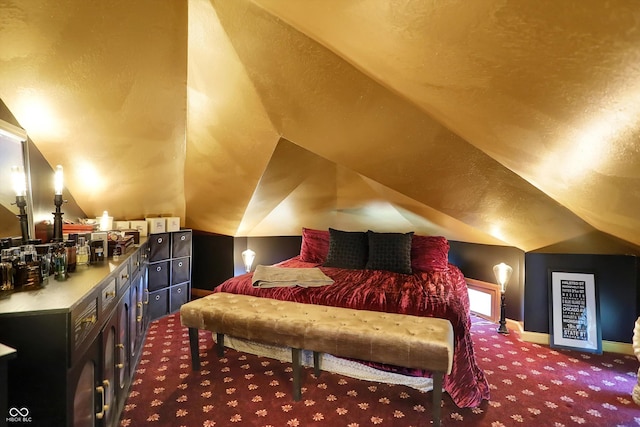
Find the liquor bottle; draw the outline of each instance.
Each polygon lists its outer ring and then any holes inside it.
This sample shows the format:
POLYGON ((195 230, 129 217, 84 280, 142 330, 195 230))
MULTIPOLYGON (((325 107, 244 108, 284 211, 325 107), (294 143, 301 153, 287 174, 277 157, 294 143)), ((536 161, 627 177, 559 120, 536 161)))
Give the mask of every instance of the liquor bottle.
POLYGON ((14 289, 14 278, 13 265, 11 261, 11 251, 8 249, 3 249, 0 258, 0 294, 4 294, 14 289))
POLYGON ((40 264, 41 272, 43 283, 48 281, 49 276, 52 274, 52 261, 51 244, 40 244, 35 246, 38 257, 40 264))
POLYGON ((74 272, 76 269, 76 256, 77 252, 76 245, 74 240, 66 240, 64 244, 65 248, 67 263, 67 273, 74 272))
POLYGON ((24 254, 24 268, 26 269, 25 282, 21 285, 25 289, 30 289, 39 288, 43 282, 40 263, 37 258, 37 255, 34 250, 24 254))
POLYGON ((77 253, 76 258, 76 266, 87 266, 89 263, 89 258, 90 250, 88 245, 87 245, 84 237, 80 236, 78 239, 77 253))
POLYGON ((89 242, 90 246, 90 264, 94 264, 104 262, 105 258, 104 247, 104 241, 100 239, 101 240, 92 240, 89 242))
POLYGON ((63 281, 67 279, 67 268, 66 249, 63 244, 58 244, 55 248, 53 254, 54 274, 54 278, 59 281, 63 281))

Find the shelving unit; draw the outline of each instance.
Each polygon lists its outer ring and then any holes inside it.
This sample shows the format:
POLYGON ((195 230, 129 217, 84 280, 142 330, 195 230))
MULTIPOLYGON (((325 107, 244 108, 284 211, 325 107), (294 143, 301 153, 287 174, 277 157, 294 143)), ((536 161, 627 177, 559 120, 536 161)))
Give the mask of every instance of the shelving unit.
POLYGON ((191 287, 192 249, 192 230, 181 230, 172 232, 150 234, 148 238, 149 248, 148 260, 149 264, 149 281, 148 285, 149 295, 149 318, 153 320, 176 311, 189 300, 191 287))

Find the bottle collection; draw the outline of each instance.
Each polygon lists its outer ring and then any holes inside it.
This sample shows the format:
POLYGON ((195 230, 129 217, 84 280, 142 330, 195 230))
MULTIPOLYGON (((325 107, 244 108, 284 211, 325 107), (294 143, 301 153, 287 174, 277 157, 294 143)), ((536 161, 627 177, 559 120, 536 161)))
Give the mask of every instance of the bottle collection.
POLYGON ((69 234, 69 239, 61 242, 55 242, 42 244, 39 240, 32 240, 27 244, 19 246, 12 246, 12 239, 0 239, 0 296, 15 291, 37 289, 45 286, 51 276, 58 281, 64 281, 79 268, 83 268, 88 265, 104 262, 106 253, 103 240, 90 240, 90 235, 69 234))

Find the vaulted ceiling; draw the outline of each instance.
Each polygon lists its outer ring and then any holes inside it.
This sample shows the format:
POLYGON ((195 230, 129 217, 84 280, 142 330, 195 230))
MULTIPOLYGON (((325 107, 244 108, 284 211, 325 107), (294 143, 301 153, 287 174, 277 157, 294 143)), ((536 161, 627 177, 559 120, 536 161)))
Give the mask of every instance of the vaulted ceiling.
POLYGON ((70 192, 87 215, 98 215, 107 208, 114 217, 127 220, 160 213, 182 216, 187 227, 234 236, 299 235, 301 227, 415 231, 470 242, 511 245, 527 251, 599 233, 640 247, 640 9, 630 1, 571 0, 559 2, 517 1, 238 0, 118 1, 91 4, 81 1, 2 0, 0 4, 0 96, 51 164, 64 164, 70 192))

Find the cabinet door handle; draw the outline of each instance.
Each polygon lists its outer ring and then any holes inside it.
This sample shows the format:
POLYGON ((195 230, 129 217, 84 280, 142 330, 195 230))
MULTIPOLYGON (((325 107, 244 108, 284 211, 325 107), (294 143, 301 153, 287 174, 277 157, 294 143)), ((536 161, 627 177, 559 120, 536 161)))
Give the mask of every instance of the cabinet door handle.
POLYGON ((116 292, 114 291, 108 291, 105 293, 105 297, 108 298, 112 298, 116 296, 116 292))
POLYGON ((129 274, 127 273, 121 275, 121 279, 124 279, 125 280, 129 278, 129 274))
POLYGON ((144 291, 146 298, 144 302, 145 305, 148 305, 149 303, 149 298, 150 294, 148 289, 144 289, 144 291))
POLYGON ((137 302, 136 305, 136 312, 139 313, 136 317, 136 322, 140 323, 141 321, 142 323, 142 311, 143 303, 141 302, 137 302))
POLYGON ((92 324, 96 323, 97 319, 96 315, 91 315, 91 316, 81 319, 81 322, 84 323, 92 324))
POLYGON ((125 347, 123 343, 118 343, 120 344, 116 344, 116 348, 119 350, 120 356, 120 363, 118 363, 114 366, 119 369, 123 369, 124 367, 124 363, 123 363, 125 359, 125 350, 124 352, 125 347))
POLYGON ((108 379, 103 381, 103 386, 100 386, 96 387, 96 391, 101 395, 102 410, 100 412, 96 413, 96 418, 99 419, 103 419, 106 412, 109 408, 109 407, 110 406, 105 403, 105 390, 108 386, 109 388, 109 383, 108 379))
POLYGON ((101 412, 96 413, 96 417, 97 419, 101 419, 104 417, 105 413, 104 407, 105 401, 105 392, 103 387, 102 386, 98 386, 97 388, 96 386, 96 390, 101 396, 102 408, 101 412))
POLYGON ((182 292, 182 288, 178 288, 177 291, 178 295, 179 294, 182 292))

